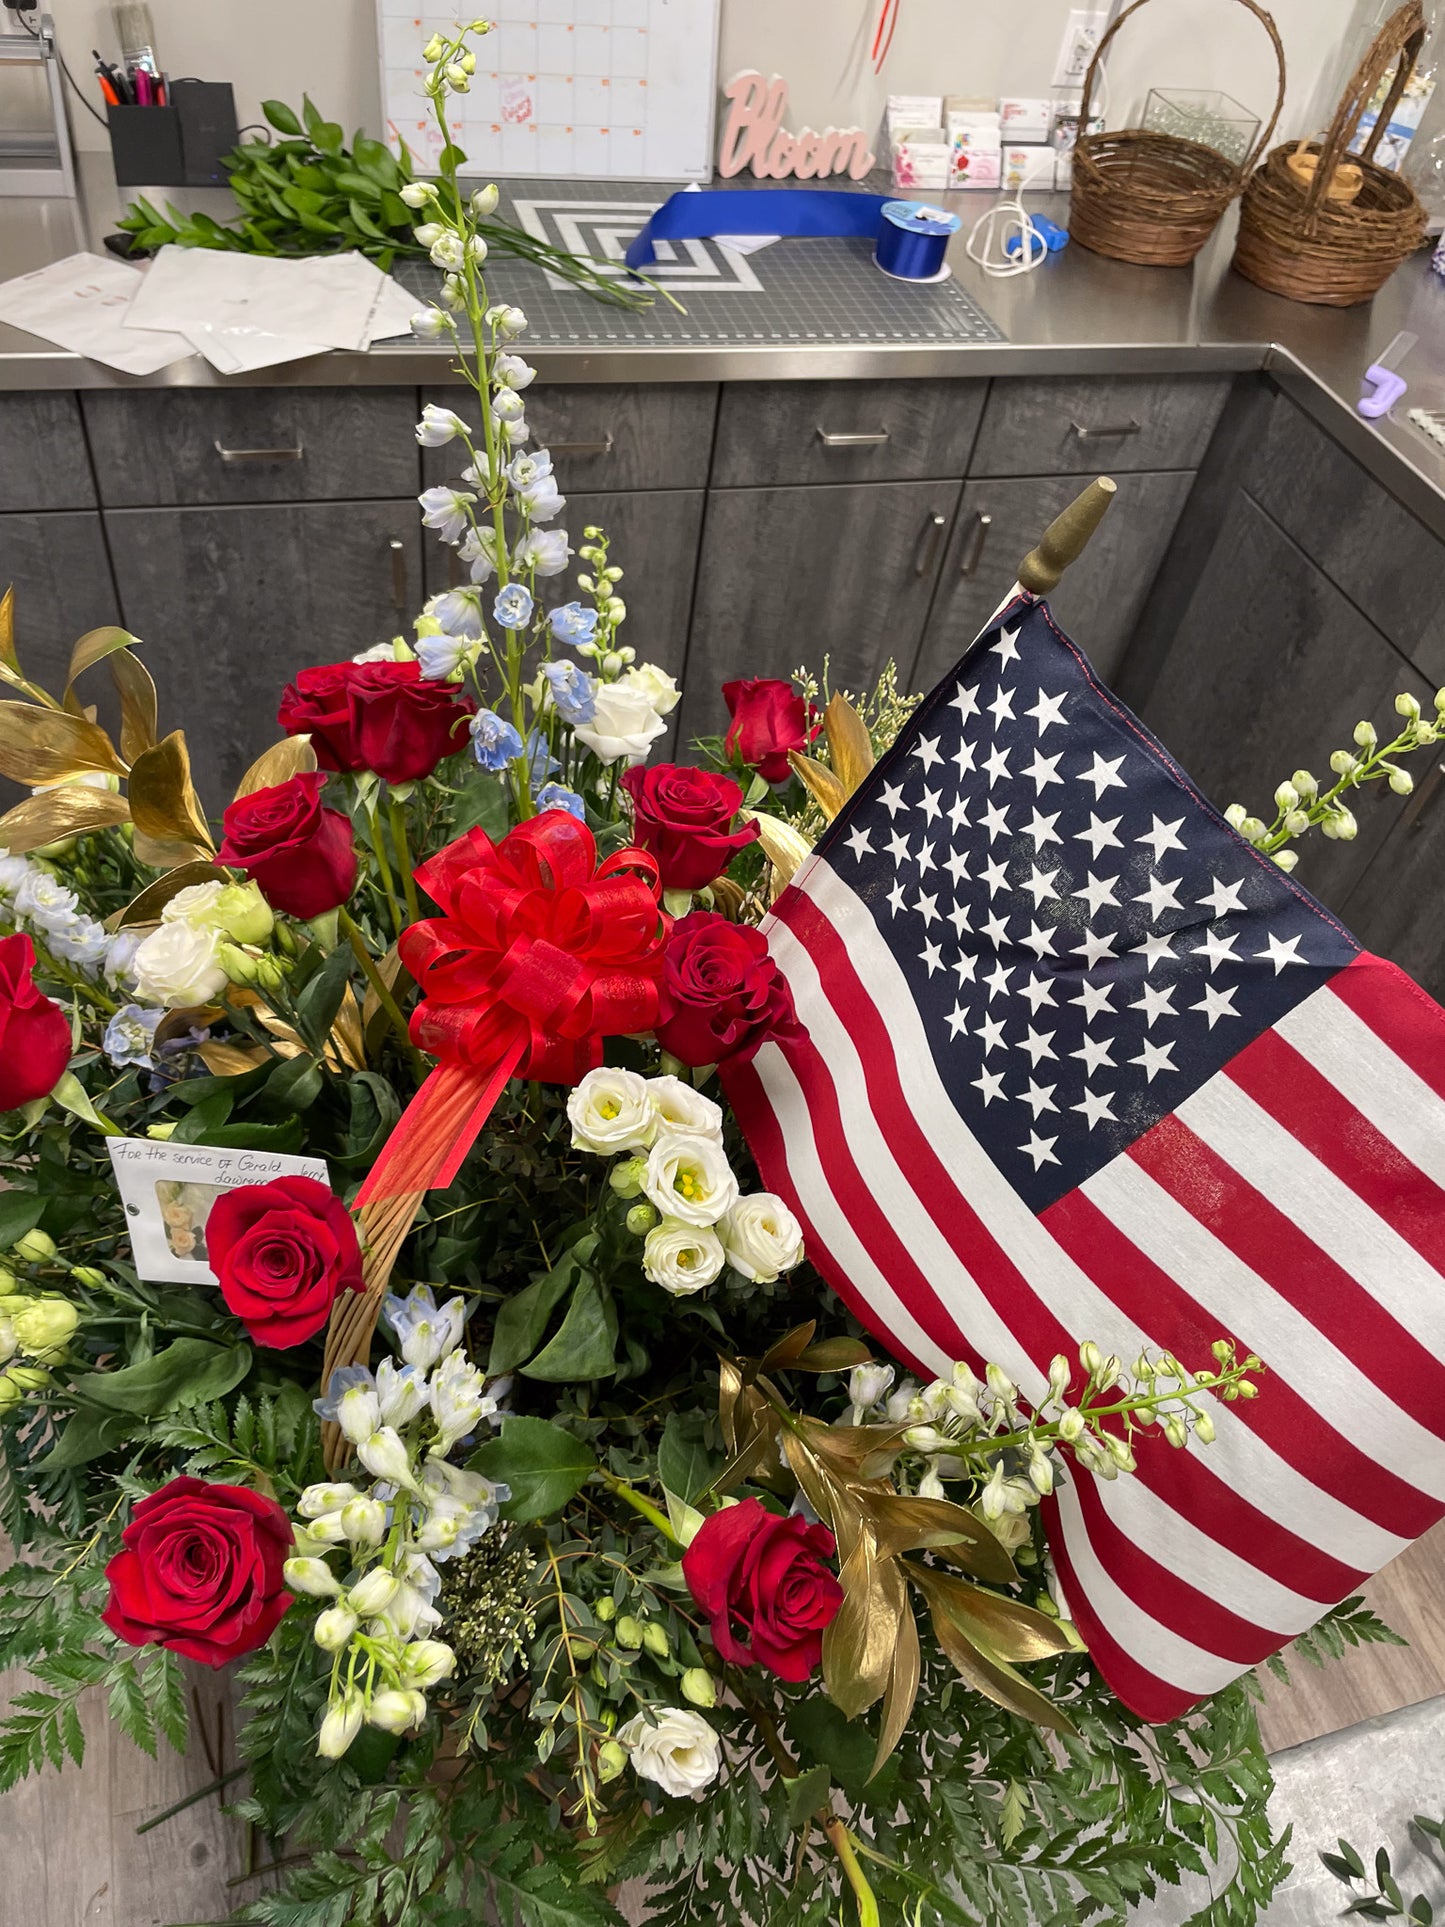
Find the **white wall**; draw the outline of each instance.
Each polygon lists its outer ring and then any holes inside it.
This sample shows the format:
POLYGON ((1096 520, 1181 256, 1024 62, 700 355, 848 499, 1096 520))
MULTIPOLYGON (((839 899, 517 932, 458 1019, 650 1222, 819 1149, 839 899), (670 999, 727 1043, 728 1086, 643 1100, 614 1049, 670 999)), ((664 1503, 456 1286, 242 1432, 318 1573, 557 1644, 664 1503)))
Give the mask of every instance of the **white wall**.
MULTIPOLYGON (((874 77, 866 53, 880 0, 722 0, 720 73, 725 78, 744 66, 780 72, 790 80, 791 125, 877 124, 887 92, 1047 93, 1069 0, 899 0, 899 21, 885 73, 874 77)), ((380 130, 374 0, 149 0, 162 60, 170 73, 233 81, 242 122, 259 117, 259 100, 272 95, 297 104, 303 91, 348 129, 380 130)), ((1111 125, 1126 125, 1150 84, 1223 88, 1263 115, 1274 97, 1273 59, 1261 27, 1236 0, 1153 0, 1117 36, 1111 78, 1111 125)), ((1303 133, 1320 74, 1331 71, 1356 0, 1270 0, 1290 65, 1283 134, 1303 133)), ((99 0, 47 0, 76 80, 90 88, 93 46, 113 58, 116 48, 108 7, 99 0)), ((72 104, 72 124, 80 147, 105 147, 105 130, 72 104)))

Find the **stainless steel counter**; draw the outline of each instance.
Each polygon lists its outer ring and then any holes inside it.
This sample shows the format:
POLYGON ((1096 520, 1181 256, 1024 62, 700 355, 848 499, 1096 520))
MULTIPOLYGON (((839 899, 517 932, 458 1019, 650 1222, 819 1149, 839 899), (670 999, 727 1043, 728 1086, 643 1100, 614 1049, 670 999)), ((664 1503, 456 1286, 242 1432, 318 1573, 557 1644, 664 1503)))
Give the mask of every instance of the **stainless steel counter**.
MULTIPOLYGON (((1420 338, 1403 370, 1411 386, 1404 405, 1445 408, 1445 281, 1430 273, 1424 254, 1398 272, 1371 306, 1343 311, 1315 308, 1269 296, 1231 272, 1232 214, 1191 269, 1130 268, 1072 245, 1029 276, 991 280, 967 259, 960 234, 949 253, 953 270, 1004 332, 1003 342, 874 346, 816 343, 801 348, 626 345, 580 350, 528 336, 524 347, 545 382, 731 381, 1266 370, 1391 491, 1434 529, 1445 536, 1445 452, 1403 421, 1368 422, 1355 411, 1363 369, 1406 327, 1420 338)), ((404 340, 355 354, 334 352, 227 380, 196 355, 146 378, 128 377, 0 323, 0 389, 208 386, 402 385, 450 380, 446 348, 404 340)), ((81 200, 0 199, 0 279, 28 271, 82 248, 98 249, 131 192, 115 189, 107 153, 80 156, 81 200)), ((154 197, 227 217, 234 204, 220 191, 162 190, 154 197)), ((979 194, 943 196, 968 226, 989 201, 979 194)), ((1042 207, 1065 220, 1068 201, 1059 196, 1057 208, 1042 207)), ((492 279, 505 292, 504 262, 492 279)))

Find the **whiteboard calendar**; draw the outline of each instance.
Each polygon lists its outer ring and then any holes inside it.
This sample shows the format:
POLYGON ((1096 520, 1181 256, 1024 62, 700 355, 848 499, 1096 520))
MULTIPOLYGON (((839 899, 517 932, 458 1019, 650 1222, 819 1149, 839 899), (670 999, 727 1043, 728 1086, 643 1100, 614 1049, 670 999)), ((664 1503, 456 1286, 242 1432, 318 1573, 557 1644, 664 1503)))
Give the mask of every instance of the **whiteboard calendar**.
MULTIPOLYGON (((472 42, 479 62, 469 94, 447 96, 450 135, 468 156, 464 172, 471 175, 680 180, 712 179, 719 0, 496 0, 493 33, 472 42)), ((420 172, 435 171, 441 143, 430 105, 423 95, 421 50, 433 31, 453 31, 456 14, 409 0, 378 0, 385 135, 395 150, 405 140, 420 172)))

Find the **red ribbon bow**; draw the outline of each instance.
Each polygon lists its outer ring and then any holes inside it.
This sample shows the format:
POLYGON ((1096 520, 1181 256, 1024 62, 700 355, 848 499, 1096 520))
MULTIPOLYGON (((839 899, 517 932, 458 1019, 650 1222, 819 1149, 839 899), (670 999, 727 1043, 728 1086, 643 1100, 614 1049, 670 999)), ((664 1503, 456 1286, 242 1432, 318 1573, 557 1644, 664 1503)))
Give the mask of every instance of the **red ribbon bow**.
POLYGON ((573 1085, 600 1062, 603 1037, 653 1029, 658 1019, 663 950, 669 921, 661 909, 659 868, 649 853, 629 846, 598 864, 595 838, 578 819, 555 809, 523 822, 498 844, 477 827, 419 868, 416 878, 445 914, 410 926, 400 938, 400 956, 424 994, 409 1024, 414 1043, 441 1059, 393 1131, 356 1204, 450 1184, 510 1075, 573 1085))

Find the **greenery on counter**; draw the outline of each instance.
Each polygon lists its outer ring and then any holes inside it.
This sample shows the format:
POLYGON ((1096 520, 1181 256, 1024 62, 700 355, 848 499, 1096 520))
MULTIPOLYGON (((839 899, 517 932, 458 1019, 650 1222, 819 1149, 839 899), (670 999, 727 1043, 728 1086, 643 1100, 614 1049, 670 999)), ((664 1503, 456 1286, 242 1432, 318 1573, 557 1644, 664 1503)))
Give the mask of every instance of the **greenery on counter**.
MULTIPOLYGON (((224 223, 205 213, 183 214, 168 203, 163 213, 141 196, 117 224, 141 250, 176 245, 289 257, 358 250, 388 272, 399 257, 427 257, 428 247, 416 237, 416 227, 431 218, 424 203, 410 206, 403 192, 416 181, 411 155, 404 142, 400 155, 358 130, 349 148, 340 123, 325 119, 307 96, 300 117, 281 100, 262 102, 265 119, 281 138, 262 130, 223 159, 241 215, 236 223, 224 223)), ((528 260, 608 304, 636 311, 651 305, 656 288, 618 281, 611 266, 552 247, 519 227, 487 217, 475 224, 492 254, 528 260)), ((466 155, 453 143, 443 158, 443 173, 463 166, 466 155)))

